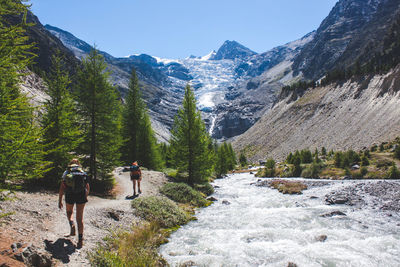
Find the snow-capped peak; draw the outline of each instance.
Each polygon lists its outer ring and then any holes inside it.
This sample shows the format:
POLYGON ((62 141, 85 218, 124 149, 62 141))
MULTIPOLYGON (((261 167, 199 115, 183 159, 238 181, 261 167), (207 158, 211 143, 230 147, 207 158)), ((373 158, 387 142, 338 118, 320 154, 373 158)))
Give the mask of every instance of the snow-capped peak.
POLYGON ((204 61, 209 60, 215 56, 216 55, 216 51, 214 50, 213 49, 210 53, 200 58, 200 59, 204 61))

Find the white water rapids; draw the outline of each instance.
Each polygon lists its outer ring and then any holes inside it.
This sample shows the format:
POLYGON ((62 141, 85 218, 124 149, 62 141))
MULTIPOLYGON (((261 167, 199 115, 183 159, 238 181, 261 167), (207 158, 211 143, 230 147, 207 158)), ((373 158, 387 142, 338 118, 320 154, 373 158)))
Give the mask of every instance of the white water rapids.
POLYGON ((258 187, 250 184, 256 182, 257 178, 250 174, 233 174, 224 179, 216 180, 214 185, 219 187, 213 196, 219 200, 209 207, 201 209, 196 213, 197 221, 192 221, 171 235, 169 242, 160 248, 160 252, 172 267, 184 264, 193 264, 189 266, 287 266, 289 262, 304 266, 400 266, 400 221, 398 213, 392 216, 370 208, 361 209, 345 205, 325 205, 324 196, 333 190, 347 185, 351 185, 352 181, 335 181, 329 185, 311 188, 303 191, 303 195, 284 195, 273 189, 266 187, 258 187), (320 215, 340 210, 348 216, 321 217, 320 215), (317 241, 316 236, 327 235, 326 242, 317 241), (222 204, 223 200, 227 200, 231 204, 222 204), (310 198, 312 195, 319 198, 310 198))

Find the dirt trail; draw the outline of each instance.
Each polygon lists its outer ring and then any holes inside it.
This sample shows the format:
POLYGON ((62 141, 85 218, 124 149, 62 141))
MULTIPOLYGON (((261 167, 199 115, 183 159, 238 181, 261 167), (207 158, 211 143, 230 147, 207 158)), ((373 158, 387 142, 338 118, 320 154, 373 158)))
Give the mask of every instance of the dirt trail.
MULTIPOLYGON (((114 172, 118 187, 116 199, 104 199, 90 195, 84 213, 84 247, 79 250, 75 248, 77 237, 64 237, 69 231, 69 226, 65 214, 65 209, 59 210, 57 206, 58 196, 53 193, 16 193, 17 200, 0 202, 0 209, 1 213, 14 212, 14 214, 1 220, 2 224, 0 230, 0 267, 4 261, 13 266, 17 263, 7 256, 18 254, 26 247, 33 247, 42 254, 46 254, 57 260, 57 266, 87 266, 89 263, 87 259, 87 253, 91 250, 113 229, 129 229, 133 223, 141 220, 134 216, 130 204, 130 200, 125 197, 134 194, 128 172, 122 172, 122 168, 117 168, 114 172), (13 253, 11 247, 12 243, 22 246, 13 253)), ((168 181, 163 173, 152 171, 143 171, 142 190, 140 197, 159 194, 159 188, 168 181)))

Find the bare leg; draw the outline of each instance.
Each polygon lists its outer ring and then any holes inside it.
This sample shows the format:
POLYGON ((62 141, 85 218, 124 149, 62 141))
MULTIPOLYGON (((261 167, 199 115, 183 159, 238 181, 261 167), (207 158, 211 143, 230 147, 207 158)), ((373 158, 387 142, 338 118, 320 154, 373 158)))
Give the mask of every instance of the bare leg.
POLYGON ((76 217, 78 228, 78 232, 79 240, 78 238, 77 248, 82 248, 83 244, 83 232, 84 228, 83 219, 83 213, 85 205, 86 204, 77 204, 76 213, 76 217))
POLYGON ((78 228, 78 232, 79 234, 83 234, 84 225, 83 224, 83 215, 85 204, 77 204, 76 207, 76 217, 78 228))
POLYGON ((69 222, 70 226, 70 236, 74 236, 75 234, 75 228, 73 220, 73 210, 74 206, 75 205, 66 203, 66 208, 67 218, 69 222))
POLYGON ((132 180, 133 184, 133 196, 137 195, 136 194, 136 179, 134 179, 132 180))
POLYGON ((140 186, 141 180, 142 179, 138 179, 137 181, 138 185, 138 191, 140 195, 142 193, 141 190, 140 186))

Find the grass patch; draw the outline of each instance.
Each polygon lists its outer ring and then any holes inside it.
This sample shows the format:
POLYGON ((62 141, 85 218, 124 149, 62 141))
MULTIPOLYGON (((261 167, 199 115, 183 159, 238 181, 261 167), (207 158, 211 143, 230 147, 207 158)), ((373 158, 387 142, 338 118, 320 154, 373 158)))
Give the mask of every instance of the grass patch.
POLYGON ((159 224, 155 222, 145 223, 139 226, 133 227, 132 231, 122 231, 113 233, 105 239, 105 244, 99 245, 93 252, 89 253, 89 259, 92 266, 108 267, 109 266, 134 266, 166 266, 167 264, 165 260, 158 254, 158 247, 162 244, 166 242, 169 232, 160 228, 159 224))
POLYGON ((182 203, 189 204, 193 205, 197 207, 203 207, 207 205, 207 201, 200 192, 197 191, 188 185, 184 183, 166 183, 159 191, 170 199, 177 202, 182 203))
POLYGON ((321 171, 320 176, 321 177, 340 177, 345 175, 344 170, 339 168, 333 167, 329 168, 326 168, 321 171))
POLYGON ((280 192, 284 194, 302 194, 302 191, 308 188, 307 187, 304 183, 293 181, 289 181, 277 179, 276 180, 272 180, 270 184, 271 187, 276 189, 280 192))
POLYGON ((149 197, 139 198, 132 200, 132 206, 135 210, 135 214, 140 217, 148 221, 153 221, 157 223, 162 227, 166 228, 170 228, 175 226, 184 224, 191 220, 191 216, 171 200, 165 197, 151 196, 149 197))

